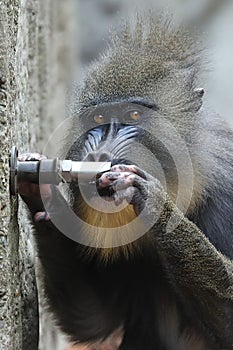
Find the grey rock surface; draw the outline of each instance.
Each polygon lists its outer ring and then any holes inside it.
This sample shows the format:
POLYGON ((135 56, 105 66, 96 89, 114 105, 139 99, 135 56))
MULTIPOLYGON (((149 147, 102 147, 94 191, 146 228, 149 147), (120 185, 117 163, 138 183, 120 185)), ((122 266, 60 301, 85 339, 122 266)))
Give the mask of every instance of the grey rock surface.
MULTIPOLYGON (((72 36, 74 31, 72 18, 73 8, 73 1, 49 0, 45 1, 39 0, 22 1, 18 0, 5 0, 0 2, 0 282, 0 350, 38 350, 38 321, 37 292, 34 267, 35 251, 31 225, 25 207, 17 197, 10 199, 8 183, 9 179, 8 159, 11 146, 16 145, 21 152, 37 150, 41 152, 43 144, 48 138, 55 126, 65 115, 65 93, 68 81, 72 73, 74 51, 72 36)), ((47 342, 50 319, 44 328, 43 323, 46 319, 44 310, 39 310, 43 315, 40 328, 43 335, 41 342, 41 350, 55 348, 47 342)), ((40 275, 37 268, 38 280, 40 282, 40 275)), ((51 323, 51 334, 54 329, 51 323)))

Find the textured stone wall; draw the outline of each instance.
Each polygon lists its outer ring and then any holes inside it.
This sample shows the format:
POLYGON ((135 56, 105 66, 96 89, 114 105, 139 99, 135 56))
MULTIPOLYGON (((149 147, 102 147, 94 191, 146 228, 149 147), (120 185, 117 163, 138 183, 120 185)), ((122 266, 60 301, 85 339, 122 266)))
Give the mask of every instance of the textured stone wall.
MULTIPOLYGON (((26 209, 17 197, 10 198, 8 184, 9 179, 8 168, 8 157, 11 146, 16 145, 21 152, 36 150, 39 151, 53 129, 64 116, 65 94, 67 83, 72 73, 74 53, 73 41, 73 0, 50 0, 0 0, 0 7, 0 350, 33 350, 38 348, 38 322, 37 295, 35 278, 34 261, 35 253, 30 223, 27 217, 26 209)), ((42 345, 43 350, 47 348, 42 345)))

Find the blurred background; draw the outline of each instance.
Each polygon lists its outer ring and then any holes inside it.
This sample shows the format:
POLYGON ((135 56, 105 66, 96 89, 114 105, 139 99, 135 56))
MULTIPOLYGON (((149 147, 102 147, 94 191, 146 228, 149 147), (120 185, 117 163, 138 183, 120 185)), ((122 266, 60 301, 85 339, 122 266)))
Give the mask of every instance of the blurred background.
POLYGON ((119 28, 122 22, 126 16, 134 16, 137 11, 141 12, 151 9, 156 10, 168 8, 174 15, 174 19, 178 21, 182 20, 190 27, 197 27, 203 34, 204 40, 209 53, 209 71, 204 77, 201 87, 205 87, 205 101, 211 108, 233 124, 233 0, 166 0, 76 0, 75 5, 77 13, 77 51, 78 67, 75 75, 77 80, 81 80, 84 75, 87 67, 105 48, 107 44, 110 30, 119 28))

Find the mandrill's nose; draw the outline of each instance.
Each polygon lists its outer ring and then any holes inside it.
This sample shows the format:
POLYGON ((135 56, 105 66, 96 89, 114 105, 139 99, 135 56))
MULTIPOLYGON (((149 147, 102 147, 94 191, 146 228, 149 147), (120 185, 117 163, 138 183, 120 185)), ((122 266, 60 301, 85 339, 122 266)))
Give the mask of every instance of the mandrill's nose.
POLYGON ((99 152, 101 151, 96 151, 98 152, 93 152, 89 153, 86 159, 86 161, 97 162, 106 162, 111 160, 111 154, 109 152, 105 151, 99 152))

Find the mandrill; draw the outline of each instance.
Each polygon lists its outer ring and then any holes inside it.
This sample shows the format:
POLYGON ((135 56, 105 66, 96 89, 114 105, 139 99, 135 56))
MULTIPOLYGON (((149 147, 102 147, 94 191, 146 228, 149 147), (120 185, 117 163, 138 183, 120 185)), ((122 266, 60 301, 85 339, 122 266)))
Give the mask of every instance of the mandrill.
POLYGON ((31 212, 35 228, 38 254, 42 263, 45 289, 50 308, 63 332, 68 335, 72 349, 115 350, 233 350, 233 133, 222 121, 202 107, 203 89, 197 87, 202 65, 201 52, 196 39, 191 37, 182 27, 176 28, 168 21, 151 15, 146 18, 138 17, 134 25, 126 24, 119 35, 113 35, 109 48, 99 60, 92 65, 76 97, 72 123, 66 145, 66 159, 97 162, 110 161, 112 166, 110 171, 98 174, 91 183, 72 182, 68 189, 68 200, 64 199, 57 187, 44 184, 40 197, 26 185, 21 185, 21 194, 31 212))

